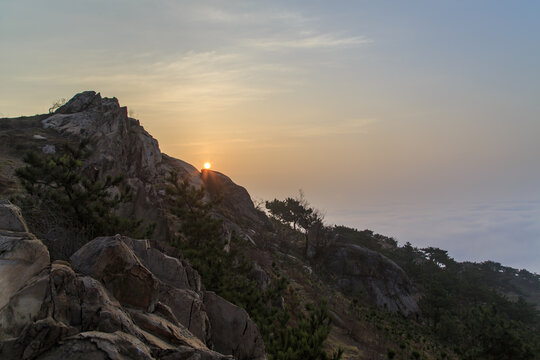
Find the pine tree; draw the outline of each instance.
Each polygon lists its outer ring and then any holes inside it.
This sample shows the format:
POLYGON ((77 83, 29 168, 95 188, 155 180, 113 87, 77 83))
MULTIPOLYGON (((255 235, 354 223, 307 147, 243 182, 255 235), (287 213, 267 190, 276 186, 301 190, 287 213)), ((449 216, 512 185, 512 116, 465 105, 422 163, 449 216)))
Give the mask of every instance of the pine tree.
POLYGON ((207 289, 212 290, 229 301, 245 309, 257 325, 263 338, 268 355, 270 360, 302 360, 306 359, 319 360, 339 360, 343 353, 342 349, 331 355, 326 354, 322 347, 330 331, 330 319, 324 303, 318 306, 308 305, 304 312, 295 312, 294 317, 290 306, 283 307, 278 300, 282 298, 289 283, 274 267, 274 279, 264 291, 260 290, 257 283, 250 279, 251 265, 239 250, 239 240, 233 235, 231 239, 230 250, 225 252, 221 221, 212 216, 212 207, 217 203, 205 200, 205 191, 203 187, 197 188, 191 185, 188 178, 180 180, 177 173, 172 172, 168 178, 167 192, 170 197, 171 211, 180 220, 180 235, 175 244, 183 250, 184 255, 200 274, 207 289))
POLYGON ((113 235, 117 233, 133 236, 150 236, 153 226, 142 229, 140 220, 128 219, 118 216, 115 211, 121 203, 129 199, 130 188, 123 185, 123 177, 119 176, 115 177, 107 176, 104 181, 93 180, 84 174, 83 169, 84 161, 90 157, 91 153, 89 148, 90 140, 85 138, 75 147, 68 144, 64 145, 60 153, 47 155, 34 152, 28 152, 23 159, 26 165, 16 170, 16 175, 27 193, 15 200, 20 204, 33 231, 46 237, 49 232, 57 232, 62 229, 87 241, 97 236, 113 235))

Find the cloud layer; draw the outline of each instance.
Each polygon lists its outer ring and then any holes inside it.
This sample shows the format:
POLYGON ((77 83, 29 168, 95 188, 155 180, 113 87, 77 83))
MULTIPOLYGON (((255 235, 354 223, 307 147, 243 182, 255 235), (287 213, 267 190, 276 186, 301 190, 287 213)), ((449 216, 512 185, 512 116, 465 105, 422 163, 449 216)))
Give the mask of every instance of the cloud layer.
POLYGON ((523 200, 498 203, 494 202, 482 204, 456 205, 442 204, 419 207, 418 204, 381 206, 360 211, 351 210, 334 213, 328 220, 338 223, 361 224, 360 228, 368 228, 382 234, 395 237, 402 245, 407 241, 418 247, 433 246, 448 250, 450 255, 460 261, 480 261, 493 260, 519 269, 524 268, 540 274, 540 262, 538 256, 540 252, 540 201, 523 200))

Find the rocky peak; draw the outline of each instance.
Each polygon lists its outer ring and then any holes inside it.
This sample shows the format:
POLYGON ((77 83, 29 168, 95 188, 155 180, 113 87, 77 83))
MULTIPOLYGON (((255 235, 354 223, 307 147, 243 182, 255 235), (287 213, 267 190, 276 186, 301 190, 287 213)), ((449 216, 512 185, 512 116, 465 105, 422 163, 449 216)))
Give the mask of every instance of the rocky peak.
POLYGON ((93 91, 86 91, 76 95, 51 116, 43 120, 42 124, 44 128, 49 128, 68 136, 89 137, 94 141, 93 146, 96 150, 90 161, 90 166, 99 164, 99 169, 104 173, 120 173, 134 177, 141 177, 150 182, 158 173, 158 166, 162 159, 157 141, 148 134, 140 125, 138 121, 127 116, 127 108, 120 106, 116 98, 102 98, 100 94, 93 91))
MULTIPOLYGON (((164 188, 164 180, 171 168, 169 162, 165 162, 157 141, 142 127, 138 121, 127 116, 127 108, 120 106, 116 98, 102 98, 100 94, 93 91, 86 91, 76 95, 52 115, 42 121, 42 126, 46 129, 50 129, 75 140, 88 137, 92 140, 91 148, 95 149, 85 165, 84 171, 93 177, 102 179, 107 175, 122 175, 126 183, 132 188, 133 199, 131 203, 124 205, 121 211, 123 215, 136 217, 145 219, 149 223, 154 221, 157 225, 155 237, 168 240, 171 235, 170 227, 162 210, 163 206, 159 190, 164 188)), ((182 175, 185 170, 179 171, 182 175)))
MULTIPOLYGON (((84 91, 76 95, 52 115, 42 120, 42 126, 46 129, 51 129, 63 135, 73 138, 90 137, 93 141, 92 147, 95 149, 86 166, 85 171, 100 179, 107 175, 123 175, 126 182, 132 187, 133 201, 122 209, 123 214, 144 219, 157 225, 154 238, 168 241, 174 234, 175 225, 163 210, 167 206, 164 190, 167 184, 165 180, 171 171, 176 171, 181 178, 188 177, 194 186, 200 186, 204 184, 210 195, 223 194, 223 212, 236 219, 246 219, 250 222, 260 223, 265 220, 255 209, 248 193, 243 187, 237 185, 228 177, 220 173, 212 171, 200 172, 193 166, 181 160, 170 157, 160 151, 157 141, 142 127, 138 121, 127 116, 127 108, 120 106, 117 98, 102 98, 100 94, 93 91, 84 91)), ((236 227, 236 231, 241 233, 242 229, 236 227)))
POLYGON ((57 109, 54 113, 61 114, 71 114, 84 111, 91 107, 96 107, 101 105, 102 99, 100 94, 93 91, 84 91, 76 95, 65 104, 57 109))

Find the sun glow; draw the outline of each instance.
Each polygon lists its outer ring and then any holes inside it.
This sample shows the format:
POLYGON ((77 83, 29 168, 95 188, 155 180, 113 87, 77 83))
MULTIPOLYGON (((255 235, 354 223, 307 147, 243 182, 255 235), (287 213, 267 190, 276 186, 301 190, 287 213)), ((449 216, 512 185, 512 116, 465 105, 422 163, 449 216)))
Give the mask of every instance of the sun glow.
POLYGON ((211 165, 211 163, 210 162, 206 162, 205 164, 204 162, 204 168, 206 169, 210 169, 211 165))

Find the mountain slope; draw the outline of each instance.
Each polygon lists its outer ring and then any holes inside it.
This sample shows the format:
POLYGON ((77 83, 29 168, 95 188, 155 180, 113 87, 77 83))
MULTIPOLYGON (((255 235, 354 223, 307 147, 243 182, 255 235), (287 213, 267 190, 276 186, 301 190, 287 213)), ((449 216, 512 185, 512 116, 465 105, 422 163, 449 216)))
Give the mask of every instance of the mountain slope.
MULTIPOLYGON (((344 349, 344 359, 382 359, 394 356, 426 358, 467 358, 440 336, 440 325, 426 326, 432 319, 426 312, 425 299, 429 298, 435 278, 426 275, 437 274, 436 281, 448 281, 446 271, 419 249, 400 247, 384 236, 342 228, 331 229, 332 239, 322 251, 306 254, 305 240, 309 236, 271 218, 254 206, 246 189, 237 185, 226 175, 210 170, 199 171, 191 165, 161 153, 157 141, 148 134, 138 121, 127 116, 127 109, 120 106, 116 99, 103 98, 91 90, 77 95, 54 113, 15 119, 0 119, 0 197, 11 197, 22 192, 13 171, 23 165, 22 157, 28 149, 44 153, 60 151, 63 143, 75 144, 85 137, 92 137, 92 156, 84 163, 83 171, 90 179, 103 179, 108 175, 122 175, 132 191, 132 198, 118 210, 123 215, 143 219, 146 224, 156 224, 152 243, 168 255, 182 259, 182 253, 165 245, 176 242, 182 221, 171 210, 171 199, 167 192, 167 178, 172 170, 195 187, 205 185, 205 201, 221 200, 212 211, 212 216, 223 221, 222 231, 226 249, 232 247, 243 255, 253 267, 248 275, 263 290, 280 276, 286 277, 290 283, 281 299, 283 306, 302 312, 303 304, 326 301, 333 322, 326 346, 328 350, 344 349)), ((511 279, 496 291, 514 292, 525 297, 540 290, 538 277, 524 272, 528 282, 511 279)), ((68 260, 78 248, 68 251, 61 246, 70 240, 55 233, 39 233, 49 248, 52 259, 68 260)), ((216 341, 209 342, 203 335, 205 329, 192 330, 206 345, 231 343, 227 333, 221 333, 216 341)), ((478 280, 492 289, 498 281, 495 275, 478 280)), ((189 317, 181 319, 177 316, 180 323, 191 330, 189 317)), ((153 273, 157 272, 144 262, 145 255, 137 254, 140 260, 153 273)), ((489 294, 486 299, 498 299, 495 295, 489 294)), ((208 302, 198 308, 212 307, 208 302)), ((136 244, 132 240, 123 243, 136 244)))
POLYGON ((137 240, 119 236, 98 238, 81 247, 71 258, 71 263, 60 261, 51 262, 46 247, 29 232, 17 208, 8 202, 1 202, 0 207, 0 280, 4 285, 0 301, 0 358, 5 359, 110 359, 183 359, 192 356, 205 359, 226 359, 233 358, 219 353, 230 354, 239 359, 266 359, 263 342, 257 328, 244 311, 211 292, 206 292, 201 286, 201 279, 188 263, 166 255, 151 246, 147 240, 137 240), (227 344, 222 344, 223 332, 228 332, 227 344), (228 312, 221 311, 223 307, 229 308, 228 312), (239 328, 230 327, 234 322, 239 328))

